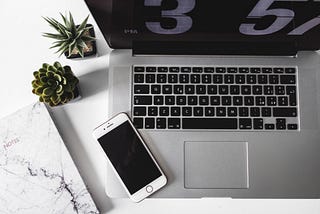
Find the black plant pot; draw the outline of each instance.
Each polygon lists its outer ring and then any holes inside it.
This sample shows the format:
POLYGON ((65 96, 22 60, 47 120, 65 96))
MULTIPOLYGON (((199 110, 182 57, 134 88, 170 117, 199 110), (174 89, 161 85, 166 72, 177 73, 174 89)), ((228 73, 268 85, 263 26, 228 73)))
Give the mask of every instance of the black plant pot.
MULTIPOLYGON (((90 51, 84 52, 84 57, 95 55, 96 55, 97 50, 96 47, 96 41, 92 41, 88 43, 92 46, 90 47, 92 47, 90 51)), ((82 58, 80 54, 79 53, 77 54, 71 54, 70 57, 68 52, 68 51, 64 53, 66 57, 66 58, 71 59, 78 58, 82 58)), ((87 24, 86 27, 93 27, 91 28, 90 28, 89 32, 90 36, 95 37, 95 34, 93 26, 91 24, 87 24)), ((75 26, 77 27, 80 25, 75 26)))

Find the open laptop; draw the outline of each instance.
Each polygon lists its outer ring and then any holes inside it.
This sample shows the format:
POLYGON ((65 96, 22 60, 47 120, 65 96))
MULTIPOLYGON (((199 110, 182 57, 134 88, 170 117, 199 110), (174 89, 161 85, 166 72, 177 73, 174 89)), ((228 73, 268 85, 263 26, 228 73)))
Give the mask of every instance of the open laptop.
MULTIPOLYGON (((169 179, 167 186, 151 197, 221 197, 244 198, 320 198, 320 59, 317 51, 320 46, 320 1, 250 0, 242 1, 180 0, 85 0, 88 6, 113 51, 110 56, 108 93, 109 93, 108 117, 124 111, 129 114, 169 179)), ((108 170, 106 189, 108 195, 112 197, 124 197, 125 193, 113 172, 108 170)))

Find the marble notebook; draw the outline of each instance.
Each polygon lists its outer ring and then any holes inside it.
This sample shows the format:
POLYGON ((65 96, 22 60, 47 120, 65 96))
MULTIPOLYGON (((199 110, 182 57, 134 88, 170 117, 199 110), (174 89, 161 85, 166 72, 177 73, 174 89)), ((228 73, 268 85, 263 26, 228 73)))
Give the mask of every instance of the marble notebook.
POLYGON ((0 120, 0 213, 42 214, 47 213, 99 213, 75 165, 46 108, 43 104, 37 103, 26 107, 7 117, 0 120))

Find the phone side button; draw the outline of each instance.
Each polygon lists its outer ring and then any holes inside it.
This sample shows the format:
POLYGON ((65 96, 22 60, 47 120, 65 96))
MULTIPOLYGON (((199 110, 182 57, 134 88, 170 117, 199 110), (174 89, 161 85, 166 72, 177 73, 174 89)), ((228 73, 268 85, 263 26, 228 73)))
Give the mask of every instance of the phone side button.
POLYGON ((153 191, 153 187, 149 185, 146 187, 146 191, 149 193, 151 193, 153 191))

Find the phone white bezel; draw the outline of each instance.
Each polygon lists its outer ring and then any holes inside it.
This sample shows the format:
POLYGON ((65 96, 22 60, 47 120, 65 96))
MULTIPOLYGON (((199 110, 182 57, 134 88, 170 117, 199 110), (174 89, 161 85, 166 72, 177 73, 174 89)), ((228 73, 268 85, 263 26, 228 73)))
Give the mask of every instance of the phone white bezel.
POLYGON ((118 114, 99 126, 93 131, 93 135, 99 145, 99 147, 107 161, 109 162, 118 179, 120 180, 121 184, 124 188, 130 199, 134 201, 135 202, 139 202, 150 195, 157 191, 167 183, 167 179, 153 156, 146 145, 144 141, 130 120, 130 119, 126 113, 120 113, 118 114), (98 139, 119 126, 125 122, 128 121, 129 123, 144 146, 146 150, 161 173, 161 176, 154 180, 150 183, 143 187, 139 190, 133 194, 130 194, 130 193, 119 175, 109 159, 101 146, 98 141, 98 139), (150 188, 149 186, 153 187, 151 192, 147 192, 147 187, 150 188))

